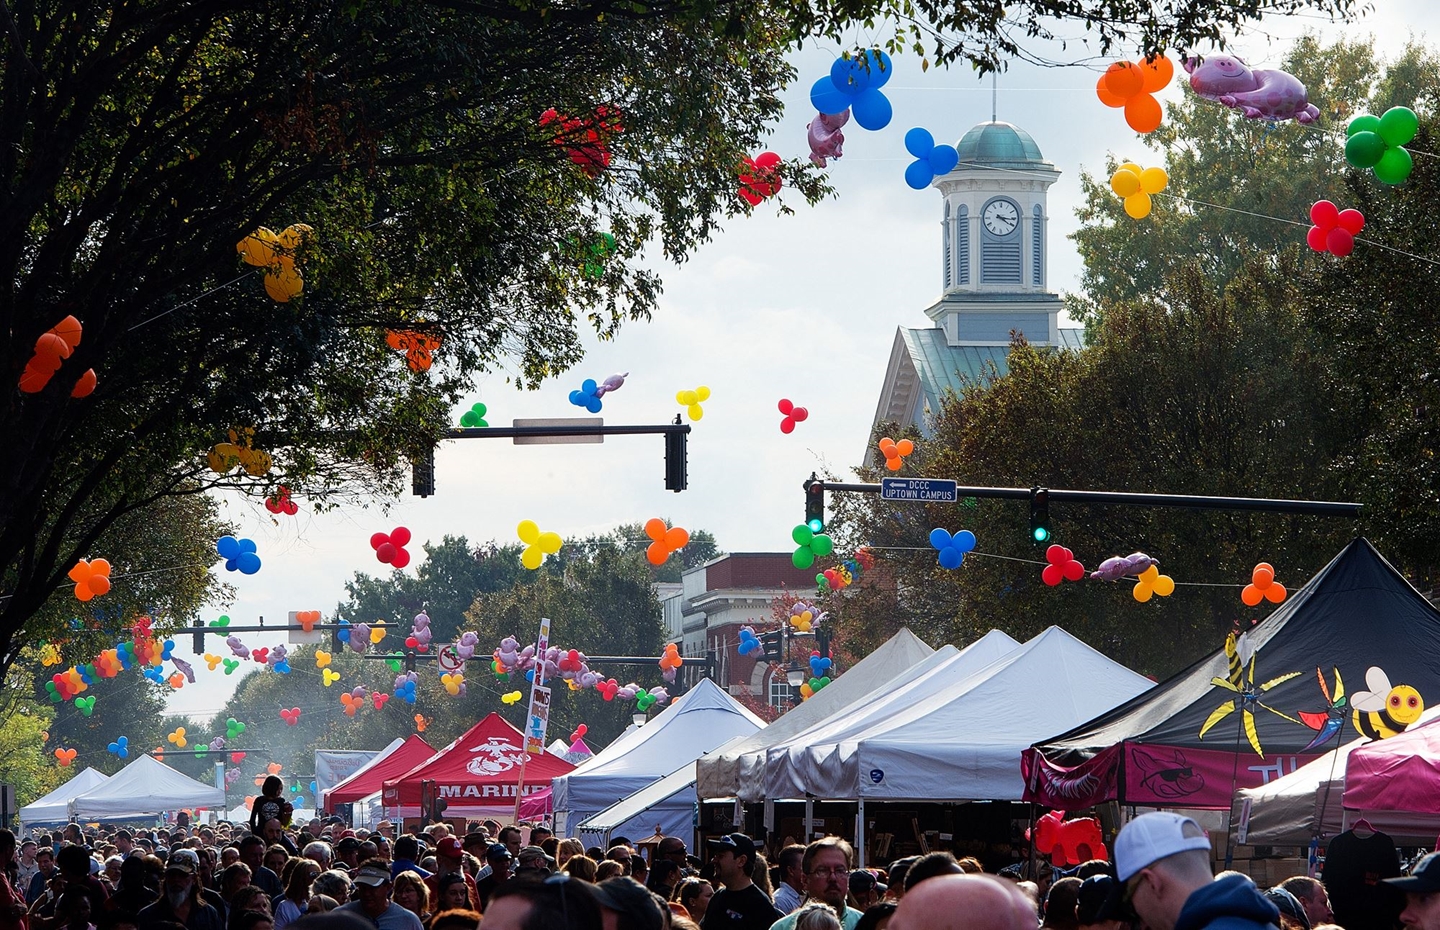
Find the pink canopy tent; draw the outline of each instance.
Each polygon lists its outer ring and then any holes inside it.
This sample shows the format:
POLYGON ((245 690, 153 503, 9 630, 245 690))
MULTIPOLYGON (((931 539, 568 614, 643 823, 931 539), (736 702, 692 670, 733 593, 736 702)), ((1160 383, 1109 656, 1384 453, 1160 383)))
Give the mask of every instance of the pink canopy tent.
POLYGON ((520 805, 520 818, 526 820, 532 820, 548 819, 553 812, 552 789, 548 787, 523 798, 520 805))
POLYGON ((1440 815, 1440 728, 1438 720, 1354 749, 1347 760, 1343 807, 1348 811, 1399 811, 1440 815))

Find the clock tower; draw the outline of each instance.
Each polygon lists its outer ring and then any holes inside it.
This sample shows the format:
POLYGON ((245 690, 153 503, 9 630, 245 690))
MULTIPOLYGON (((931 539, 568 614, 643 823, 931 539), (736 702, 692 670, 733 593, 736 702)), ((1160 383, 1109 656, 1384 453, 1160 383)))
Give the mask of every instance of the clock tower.
POLYGON ((993 120, 975 125, 957 142, 958 164, 950 173, 935 178, 931 185, 941 193, 941 296, 924 311, 933 325, 923 329, 898 329, 874 423, 889 421, 916 425, 928 436, 930 418, 937 414, 947 392, 958 392, 965 384, 995 371, 1004 372, 1012 332, 1022 333, 1033 346, 1079 347, 1081 330, 1059 327, 1060 296, 1047 290, 1047 191, 1060 175, 1027 132, 1007 122, 993 120))

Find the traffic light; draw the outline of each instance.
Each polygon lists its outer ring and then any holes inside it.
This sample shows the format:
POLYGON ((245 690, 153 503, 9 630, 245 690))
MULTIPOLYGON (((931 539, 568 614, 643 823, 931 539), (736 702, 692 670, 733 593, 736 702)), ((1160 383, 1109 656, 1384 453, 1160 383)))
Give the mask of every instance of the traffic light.
POLYGON ((1033 541, 1038 544, 1045 544, 1049 542, 1052 534, 1049 510, 1049 490, 1044 488, 1032 488, 1030 492, 1030 532, 1033 541))
POLYGON ((780 662, 782 658, 783 631, 778 630, 760 634, 757 638, 762 646, 762 659, 771 662, 780 662))
POLYGON ((412 492, 414 496, 427 497, 432 496, 435 492, 434 447, 429 447, 417 458, 412 460, 412 492))
POLYGON ((201 656, 206 652, 205 647, 205 638, 206 628, 203 621, 196 619, 193 624, 193 653, 197 656, 201 656))
POLYGON ((813 533, 819 533, 823 531, 825 523, 824 512, 824 483, 812 477, 804 483, 805 497, 805 517, 807 525, 813 533))
MULTIPOLYGON (((680 429, 665 432, 665 489, 679 493, 687 489, 687 447, 688 433, 680 429)), ((679 424, 681 418, 677 414, 675 422, 679 424)))

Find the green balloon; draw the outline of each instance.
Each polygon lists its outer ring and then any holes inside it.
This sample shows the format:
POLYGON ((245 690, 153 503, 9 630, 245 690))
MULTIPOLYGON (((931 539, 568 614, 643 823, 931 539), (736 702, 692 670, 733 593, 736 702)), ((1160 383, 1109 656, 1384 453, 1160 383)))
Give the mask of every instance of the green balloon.
POLYGON ((804 547, 808 547, 814 537, 813 531, 805 524, 801 524, 794 527, 792 531, 792 540, 799 546, 804 547))
POLYGON ((1413 168, 1413 160, 1407 149, 1396 147, 1387 150, 1373 169, 1376 178, 1385 184, 1398 185, 1407 179, 1413 168))
POLYGON ((823 588, 828 587, 828 582, 823 573, 820 573, 815 576, 816 585, 823 588))
POLYGON ((1361 132, 1379 133, 1381 122, 1378 117, 1368 114, 1357 117, 1350 122, 1347 128, 1347 136, 1353 136, 1361 132))
POLYGON ((814 535, 811 547, 815 555, 822 556, 829 556, 833 551, 833 542, 832 538, 824 534, 814 535))
POLYGON ((1380 118, 1379 134, 1390 147, 1397 147, 1410 142, 1415 136, 1418 130, 1418 118, 1414 111, 1406 107, 1396 106, 1386 111, 1380 118))
POLYGON ((1350 135, 1345 146, 1345 156, 1348 164, 1361 169, 1374 167, 1386 153, 1387 148, 1384 141, 1375 131, 1362 131, 1350 135))
POLYGON ((815 555, 809 548, 803 546, 800 548, 796 549, 792 556, 792 562, 795 567, 802 570, 807 569, 813 566, 815 555))

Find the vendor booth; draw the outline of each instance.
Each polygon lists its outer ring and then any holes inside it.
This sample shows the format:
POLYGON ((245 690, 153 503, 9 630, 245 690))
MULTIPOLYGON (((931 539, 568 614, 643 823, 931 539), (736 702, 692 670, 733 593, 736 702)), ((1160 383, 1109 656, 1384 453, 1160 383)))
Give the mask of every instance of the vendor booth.
POLYGON ((164 812, 198 808, 224 810, 226 806, 225 791, 221 788, 196 781, 148 755, 141 755, 119 772, 92 790, 71 798, 67 804, 70 821, 136 819, 156 816, 164 812))
POLYGON ((68 801, 95 789, 109 780, 108 776, 91 767, 87 767, 63 784, 29 804, 20 808, 19 817, 22 828, 39 825, 64 824, 70 821, 68 801))
POLYGON ((1265 785, 1356 736, 1356 729, 1390 731, 1416 722, 1424 705, 1440 703, 1440 613, 1363 538, 1354 541, 1268 617, 1207 657, 1136 698, 1069 731, 1046 740, 1025 754, 1026 800, 1070 811, 1111 800, 1150 806, 1229 809, 1236 789, 1265 785), (1388 708, 1392 691, 1402 698, 1389 725, 1377 716, 1388 708))
POLYGON ((359 802, 368 797, 381 792, 386 781, 399 776, 429 760, 437 754, 434 748, 418 735, 412 734, 403 740, 399 740, 349 777, 340 782, 323 794, 321 808, 332 813, 339 805, 359 802))

